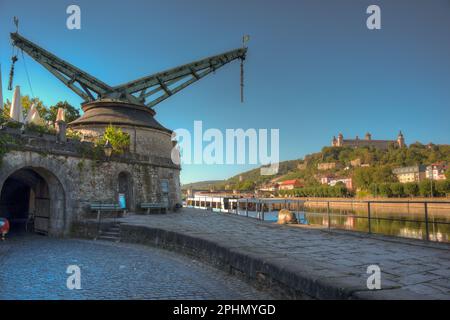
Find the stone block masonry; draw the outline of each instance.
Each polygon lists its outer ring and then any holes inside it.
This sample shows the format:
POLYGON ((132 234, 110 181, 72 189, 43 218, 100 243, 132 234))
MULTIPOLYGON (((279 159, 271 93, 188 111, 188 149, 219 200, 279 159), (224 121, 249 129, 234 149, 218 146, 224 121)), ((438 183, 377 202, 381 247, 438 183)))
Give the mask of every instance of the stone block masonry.
POLYGON ((446 244, 428 244, 418 240, 400 239, 378 236, 360 235, 356 233, 327 231, 277 225, 248 218, 208 212, 203 210, 184 208, 182 212, 165 215, 139 216, 131 216, 121 219, 121 240, 151 245, 172 250, 199 258, 220 268, 242 276, 255 285, 270 289, 272 294, 285 298, 300 299, 308 298, 321 299, 450 299, 450 246, 446 244), (376 264, 381 268, 381 290, 368 290, 367 285, 367 266, 376 264))
MULTIPOLYGON (((135 212, 139 210, 140 203, 145 202, 159 203, 167 200, 170 209, 181 202, 179 175, 180 167, 173 164, 170 158, 136 154, 128 154, 121 156, 114 156, 110 159, 106 159, 104 154, 92 154, 92 144, 70 140, 66 143, 58 143, 55 136, 23 134, 18 130, 0 131, 0 135, 6 135, 16 141, 8 146, 8 151, 3 156, 0 172, 0 190, 5 191, 3 187, 8 182, 15 181, 14 187, 23 186, 26 190, 31 189, 35 195, 36 202, 31 210, 38 209, 44 206, 48 216, 49 224, 47 230, 50 235, 59 236, 69 235, 73 222, 93 217, 89 210, 89 204, 93 202, 118 203, 118 193, 125 194, 128 210, 135 212), (44 188, 36 188, 36 181, 40 181, 44 188), (162 181, 167 181, 168 189, 162 188, 162 181), (43 199, 48 200, 44 204, 43 199)), ((0 202, 0 208, 7 212, 10 200, 4 197, 0 202)))

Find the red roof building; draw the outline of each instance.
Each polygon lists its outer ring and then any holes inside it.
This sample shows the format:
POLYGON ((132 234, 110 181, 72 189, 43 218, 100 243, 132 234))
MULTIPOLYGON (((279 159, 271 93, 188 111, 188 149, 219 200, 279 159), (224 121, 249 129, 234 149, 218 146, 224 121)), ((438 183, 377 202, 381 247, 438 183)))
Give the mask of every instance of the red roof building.
POLYGON ((279 190, 291 190, 297 188, 299 188, 303 186, 299 179, 293 179, 291 180, 286 180, 279 183, 279 190))

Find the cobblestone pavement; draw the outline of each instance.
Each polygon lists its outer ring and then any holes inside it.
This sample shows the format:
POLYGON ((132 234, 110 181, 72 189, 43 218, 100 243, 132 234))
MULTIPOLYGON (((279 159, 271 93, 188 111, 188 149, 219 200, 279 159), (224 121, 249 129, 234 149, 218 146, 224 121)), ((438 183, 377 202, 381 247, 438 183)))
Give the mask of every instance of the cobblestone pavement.
POLYGON ((0 242, 0 299, 271 299, 269 295, 254 289, 239 279, 189 258, 158 249, 137 245, 97 241, 57 239, 34 235, 26 235, 0 242), (81 290, 69 290, 66 286, 67 276, 66 271, 67 265, 78 265, 81 269, 81 290))
POLYGON ((428 244, 414 240, 372 236, 350 232, 333 232, 289 226, 282 226, 267 222, 258 221, 254 219, 190 208, 183 208, 182 212, 148 216, 134 215, 123 218, 124 223, 149 226, 199 237, 213 241, 229 248, 235 248, 265 258, 277 259, 283 263, 297 266, 309 274, 314 273, 322 278, 346 280, 351 285, 367 290, 367 266, 375 264, 381 268, 381 289, 377 293, 380 298, 401 298, 394 295, 400 290, 422 295, 426 298, 437 299, 450 299, 450 246, 445 244, 428 244))

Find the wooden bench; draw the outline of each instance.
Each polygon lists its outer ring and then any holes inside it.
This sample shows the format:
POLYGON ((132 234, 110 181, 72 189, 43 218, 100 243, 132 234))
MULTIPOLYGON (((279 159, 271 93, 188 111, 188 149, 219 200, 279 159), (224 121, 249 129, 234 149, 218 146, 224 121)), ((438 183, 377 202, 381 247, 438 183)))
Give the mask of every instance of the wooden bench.
POLYGON ((147 214, 149 214, 152 209, 156 209, 159 210, 160 213, 162 213, 163 208, 164 210, 167 214, 167 205, 160 203, 141 203, 140 207, 142 208, 140 209, 145 209, 147 210, 147 214))
POLYGON ((101 212, 118 212, 123 211, 125 214, 126 210, 127 209, 121 208, 119 204, 107 203, 91 203, 90 206, 91 211, 96 211, 97 213, 97 220, 100 221, 100 216, 101 212))

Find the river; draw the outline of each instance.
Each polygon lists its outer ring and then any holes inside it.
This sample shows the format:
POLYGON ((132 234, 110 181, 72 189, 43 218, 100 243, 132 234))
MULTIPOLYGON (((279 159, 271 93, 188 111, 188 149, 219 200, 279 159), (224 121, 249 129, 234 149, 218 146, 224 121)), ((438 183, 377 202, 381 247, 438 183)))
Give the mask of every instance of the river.
MULTIPOLYGON (((426 240, 426 226, 424 214, 413 213, 379 212, 371 212, 370 228, 372 233, 393 236, 426 240)), ((348 210, 330 209, 330 228, 365 232, 369 232, 369 224, 366 210, 348 210)), ((430 241, 445 242, 450 242, 450 214, 440 214, 437 213, 428 215, 429 227, 428 225, 430 241)), ((300 224, 323 227, 328 228, 328 214, 325 209, 319 208, 307 208, 306 211, 294 211, 300 224)), ((264 220, 269 221, 276 222, 278 217, 278 211, 270 211, 264 213, 264 220)), ((257 218, 261 215, 253 211, 248 212, 249 217, 257 218)), ((246 215, 245 210, 240 210, 239 215, 246 215)))

